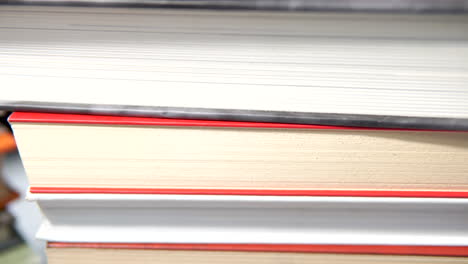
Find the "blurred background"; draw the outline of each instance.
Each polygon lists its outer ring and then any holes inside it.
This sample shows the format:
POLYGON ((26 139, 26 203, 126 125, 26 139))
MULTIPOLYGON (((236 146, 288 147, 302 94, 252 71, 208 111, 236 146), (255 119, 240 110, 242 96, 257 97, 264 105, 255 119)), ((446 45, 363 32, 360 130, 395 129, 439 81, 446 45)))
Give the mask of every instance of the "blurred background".
POLYGON ((9 113, 5 112, 0 112, 0 118, 1 122, 0 127, 0 263, 4 264, 39 263, 46 263, 44 254, 45 242, 35 239, 35 234, 39 227, 41 219, 40 211, 38 207, 35 203, 26 201, 26 196, 28 189, 28 182, 25 171, 18 153, 12 133, 7 121, 9 113))

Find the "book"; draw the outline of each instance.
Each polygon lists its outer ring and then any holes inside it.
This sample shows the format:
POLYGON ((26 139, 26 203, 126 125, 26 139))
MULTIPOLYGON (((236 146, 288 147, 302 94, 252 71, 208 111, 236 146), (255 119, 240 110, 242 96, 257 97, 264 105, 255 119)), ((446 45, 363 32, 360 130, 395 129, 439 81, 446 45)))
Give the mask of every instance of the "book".
POLYGON ((451 198, 348 197, 224 195, 189 195, 123 194, 52 194, 34 193, 29 195, 28 200, 37 202, 45 216, 44 221, 37 235, 38 238, 54 242, 124 243, 253 244, 315 244, 429 246, 468 246, 468 224, 465 220, 468 216, 468 199, 451 198))
POLYGON ((429 246, 423 247, 373 246, 307 245, 250 245, 176 244, 134 244, 84 243, 61 243, 53 242, 48 244, 47 252, 49 264, 60 263, 70 264, 79 263, 132 263, 136 262, 185 263, 195 264, 202 263, 260 263, 264 264, 285 263, 328 263, 333 264, 356 263, 376 263, 380 264, 403 263, 425 263, 429 264, 444 263, 465 263, 466 247, 447 247, 429 246))
POLYGON ((423 124, 422 128, 459 129, 468 127, 468 99, 466 69, 468 65, 468 35, 467 31, 468 19, 464 13, 374 13, 350 12, 292 12, 178 9, 157 9, 0 5, 2 45, 0 81, 13 88, 2 94, 2 107, 9 110, 66 111, 158 116, 195 119, 235 119, 239 121, 316 123, 329 125, 368 124, 384 126, 403 126, 423 124), (414 118, 437 118, 428 120, 414 118))
POLYGON ((164 1, 152 0, 148 1, 142 0, 95 1, 89 0, 67 1, 59 3, 53 0, 36 0, 33 2, 18 0, 10 0, 6 3, 17 5, 51 5, 49 6, 62 5, 65 3, 69 6, 106 7, 124 7, 167 8, 205 9, 234 10, 282 10, 291 12, 296 11, 374 11, 419 12, 455 12, 460 13, 468 11, 468 4, 462 0, 443 1, 435 0, 406 0, 393 2, 383 1, 342 0, 326 1, 317 0, 297 1, 293 2, 290 0, 238 0, 234 1, 222 0, 205 0, 202 2, 195 0, 170 0, 164 1))
POLYGON ((10 119, 22 159, 29 177, 32 192, 146 193, 205 194, 306 195, 394 196, 440 197, 467 197, 468 175, 468 132, 377 129, 264 123, 118 117, 83 115, 28 113, 17 112, 11 115, 10 119))

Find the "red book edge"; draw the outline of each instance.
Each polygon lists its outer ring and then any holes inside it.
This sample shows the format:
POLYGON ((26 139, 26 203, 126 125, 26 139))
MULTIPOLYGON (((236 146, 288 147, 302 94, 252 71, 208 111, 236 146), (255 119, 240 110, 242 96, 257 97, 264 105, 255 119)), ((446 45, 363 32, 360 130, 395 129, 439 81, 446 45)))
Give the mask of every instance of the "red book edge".
MULTIPOLYGON (((387 130, 410 131, 425 131, 427 130, 407 129, 377 128, 356 127, 338 126, 316 125, 295 124, 273 123, 251 122, 225 121, 203 120, 176 119, 162 118, 138 117, 113 116, 95 115, 71 114, 41 113, 33 112, 13 112, 9 118, 9 122, 46 123, 73 124, 94 124, 117 125, 131 125, 154 126, 179 126, 212 127, 256 128, 291 129, 318 129, 351 130, 387 130)), ((449 132, 464 132, 462 131, 446 131, 449 132)))
POLYGON ((179 244, 157 243, 80 243, 58 242, 48 242, 48 248, 83 248, 106 249, 124 249, 169 250, 189 250, 212 251, 233 251, 256 252, 284 252, 307 253, 330 253, 353 254, 370 254, 403 255, 447 256, 468 256, 468 246, 427 246, 405 245, 306 245, 298 244, 294 245, 288 244, 179 244))
MULTIPOLYGON (((30 187, 30 193, 103 193, 126 194, 196 194, 219 195, 270 195, 283 196, 287 195, 294 196, 347 196, 370 197, 427 197, 468 198, 468 191, 439 191, 397 190, 290 190, 220 189, 193 189, 171 188, 155 188, 151 189, 143 188, 73 188, 51 187, 30 187)), ((375 130, 401 130, 414 131, 409 129, 392 129, 364 128, 333 126, 290 124, 245 122, 201 120, 174 119, 156 118, 91 115, 67 114, 40 113, 30 112, 15 112, 9 118, 9 122, 52 123, 88 124, 129 125, 160 126, 191 126, 214 127, 260 128, 318 129, 337 129, 354 130, 358 129, 375 130)))
POLYGON ((337 196, 360 197, 390 197, 435 198, 468 198, 468 191, 430 191, 408 190, 329 190, 322 189, 318 190, 308 189, 310 190, 294 189, 195 189, 173 188, 98 188, 60 187, 30 187, 30 193, 37 193, 62 194, 160 194, 183 195, 242 195, 265 196, 337 196))

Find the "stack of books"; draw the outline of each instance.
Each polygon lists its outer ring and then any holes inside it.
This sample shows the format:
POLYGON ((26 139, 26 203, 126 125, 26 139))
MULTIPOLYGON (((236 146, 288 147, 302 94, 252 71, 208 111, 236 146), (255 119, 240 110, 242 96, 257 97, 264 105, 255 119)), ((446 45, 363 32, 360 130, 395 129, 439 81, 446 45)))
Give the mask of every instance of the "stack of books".
MULTIPOLYGON (((0 78, 3 89, 9 89, 0 96, 0 106, 13 110, 58 111, 63 110, 76 112, 197 119, 218 119, 236 121, 251 121, 339 125, 370 126, 378 123, 385 127, 406 127, 417 124, 428 129, 458 129, 452 118, 468 118, 467 98, 468 38, 468 16, 462 13, 354 12, 303 12, 149 8, 125 8, 0 5, 0 62, 0 78), (395 116, 436 118, 426 121, 394 118, 395 116), (377 114, 379 118, 368 118, 377 114)), ((407 0, 413 4, 426 0, 407 0)), ((299 2, 329 2, 316 0, 299 2)))
POLYGON ((417 0, 405 6, 401 0, 393 7, 356 1, 351 9, 340 1, 335 6, 318 1, 302 1, 298 8, 305 12, 286 12, 285 1, 255 1, 260 10, 241 11, 235 3, 206 1, 208 9, 197 7, 196 1, 167 1, 190 9, 173 9, 158 1, 154 6, 148 1, 141 5, 152 8, 0 5, 1 82, 13 89, 1 96, 0 108, 15 111, 9 118, 30 183, 29 199, 37 202, 46 216, 37 237, 48 241, 47 257, 50 263, 252 263, 466 263, 468 254, 468 19, 464 2, 443 5, 432 1, 417 0))
POLYGON ((37 237, 50 241, 48 255, 50 263, 99 263, 103 261, 122 263, 155 259, 165 263, 204 263, 208 262, 245 263, 307 263, 314 261, 333 263, 374 262, 391 263, 396 262, 457 263, 468 254, 468 200, 466 188, 468 181, 468 132, 394 130, 308 125, 211 121, 16 112, 10 117, 23 161, 30 179, 30 199, 37 201, 47 217, 37 237))

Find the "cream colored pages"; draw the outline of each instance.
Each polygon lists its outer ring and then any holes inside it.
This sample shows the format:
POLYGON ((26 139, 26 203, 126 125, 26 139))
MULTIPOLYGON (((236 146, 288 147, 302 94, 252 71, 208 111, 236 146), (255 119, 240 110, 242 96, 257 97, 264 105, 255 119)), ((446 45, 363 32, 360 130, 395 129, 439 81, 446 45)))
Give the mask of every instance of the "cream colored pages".
POLYGON ((281 263, 302 264, 316 263, 331 264, 358 264, 362 263, 377 264, 393 264, 422 263, 427 264, 468 263, 468 259, 459 257, 444 257, 410 256, 372 255, 346 254, 322 254, 302 253, 250 252, 194 251, 175 250, 171 251, 167 250, 130 250, 75 248, 48 248, 47 251, 48 260, 50 264, 76 264, 87 263, 91 264, 96 263, 104 264, 111 263, 149 263, 170 264, 174 263, 183 264, 199 264, 212 263, 235 264, 241 263, 252 264, 277 264, 281 263))
POLYGON ((220 188, 263 189, 397 189, 424 190, 468 190, 468 133, 458 132, 428 132, 360 130, 265 129, 241 128, 161 127, 16 123, 12 124, 23 161, 32 187, 112 187, 135 188, 220 188))

